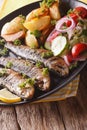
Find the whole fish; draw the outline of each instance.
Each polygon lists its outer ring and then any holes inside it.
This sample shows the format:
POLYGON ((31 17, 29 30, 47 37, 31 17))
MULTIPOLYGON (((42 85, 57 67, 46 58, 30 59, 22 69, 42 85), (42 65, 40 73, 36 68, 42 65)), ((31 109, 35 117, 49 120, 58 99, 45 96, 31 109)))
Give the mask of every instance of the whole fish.
POLYGON ((5 87, 10 91, 17 95, 23 99, 31 99, 33 97, 35 89, 34 90, 34 86, 27 82, 26 83, 27 79, 25 79, 20 75, 22 74, 18 74, 20 73, 14 71, 10 69, 6 69, 0 68, 0 85, 4 86, 5 87))
POLYGON ((35 85, 39 87, 39 89, 43 90, 44 91, 49 90, 50 86, 50 79, 49 72, 48 72, 44 74, 45 67, 44 69, 42 68, 37 67, 32 63, 28 61, 30 60, 26 61, 28 60, 19 59, 8 57, 0 57, 0 65, 3 65, 4 67, 11 68, 13 70, 26 75, 31 78, 35 79, 35 85))
POLYGON ((27 46, 22 45, 18 46, 15 45, 11 43, 7 42, 5 45, 5 47, 6 47, 17 55, 29 60, 29 59, 35 61, 35 62, 39 61, 43 63, 45 66, 46 67, 47 67, 51 70, 56 72, 61 76, 65 76, 69 74, 69 69, 64 60, 60 57, 56 57, 51 55, 51 54, 48 50, 42 49, 32 49, 27 46))

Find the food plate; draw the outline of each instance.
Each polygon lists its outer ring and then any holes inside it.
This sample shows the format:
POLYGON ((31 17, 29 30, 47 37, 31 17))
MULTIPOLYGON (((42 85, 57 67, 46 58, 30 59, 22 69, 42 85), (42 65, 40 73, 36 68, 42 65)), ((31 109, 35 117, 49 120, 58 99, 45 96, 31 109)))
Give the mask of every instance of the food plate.
MULTIPOLYGON (((17 105, 27 103, 33 102, 41 99, 46 97, 62 88, 76 77, 84 67, 87 63, 87 59, 86 61, 80 62, 78 64, 76 68, 72 69, 67 77, 64 77, 60 78, 59 76, 52 73, 51 74, 51 87, 50 91, 46 92, 43 92, 39 90, 36 90, 34 97, 30 100, 24 100, 16 103, 10 104, 5 103, 1 102, 0 101, 0 105, 17 105)), ((0 28, 1 26, 0 31, 1 31, 2 26, 7 22, 11 20, 15 17, 21 14, 23 15, 27 15, 28 13, 34 9, 39 7, 39 2, 35 2, 35 3, 30 4, 19 9, 11 13, 4 18, 0 21, 0 28)), ((86 7, 87 9, 87 5, 81 2, 75 0, 71 1, 73 0, 62 0, 60 4, 60 11, 62 15, 62 16, 66 14, 66 13, 70 8, 74 8, 79 5, 80 6, 86 7)))

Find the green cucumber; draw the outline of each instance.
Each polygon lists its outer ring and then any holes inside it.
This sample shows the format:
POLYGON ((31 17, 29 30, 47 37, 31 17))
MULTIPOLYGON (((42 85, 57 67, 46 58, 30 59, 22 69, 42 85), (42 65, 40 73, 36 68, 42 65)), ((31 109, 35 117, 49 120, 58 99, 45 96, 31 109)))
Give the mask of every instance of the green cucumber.
POLYGON ((45 42, 45 46, 44 46, 47 50, 51 50, 51 43, 47 41, 45 42))
POLYGON ((53 52, 54 56, 60 55, 65 49, 67 45, 67 41, 66 37, 62 36, 58 36, 52 41, 51 46, 51 51, 53 52))

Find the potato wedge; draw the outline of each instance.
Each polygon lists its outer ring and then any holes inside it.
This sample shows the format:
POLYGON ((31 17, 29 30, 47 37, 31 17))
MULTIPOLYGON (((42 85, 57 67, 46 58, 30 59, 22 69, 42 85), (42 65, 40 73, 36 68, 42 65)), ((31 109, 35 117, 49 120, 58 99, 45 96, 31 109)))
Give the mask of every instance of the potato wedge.
POLYGON ((34 18, 33 20, 26 22, 23 24, 25 28, 31 31, 38 30, 40 31, 44 29, 48 26, 49 26, 50 22, 50 16, 46 15, 48 16, 44 16, 39 18, 34 18))
POLYGON ((8 22, 2 27, 1 34, 1 35, 10 34, 10 32, 11 32, 9 28, 10 26, 10 22, 8 22))
POLYGON ((30 47, 31 48, 38 48, 39 47, 38 42, 35 36, 31 34, 30 35, 30 31, 27 31, 25 38, 25 41, 26 45, 30 47))
POLYGON ((48 9, 50 10, 50 14, 51 18, 56 20, 60 19, 60 15, 59 8, 58 9, 59 4, 60 3, 56 2, 48 9))
POLYGON ((15 18, 10 22, 6 23, 2 28, 1 33, 2 35, 5 34, 7 35, 19 32, 21 30, 26 30, 23 25, 23 23, 24 19, 21 17, 19 16, 15 18))
POLYGON ((35 9, 29 13, 26 17, 26 21, 29 21, 35 18, 48 15, 49 13, 49 9, 48 8, 44 8, 43 7, 35 9))
POLYGON ((5 39, 5 40, 9 42, 13 42, 14 40, 24 38, 25 36, 25 31, 21 30, 23 31, 20 31, 16 33, 7 35, 7 34, 0 35, 5 39))

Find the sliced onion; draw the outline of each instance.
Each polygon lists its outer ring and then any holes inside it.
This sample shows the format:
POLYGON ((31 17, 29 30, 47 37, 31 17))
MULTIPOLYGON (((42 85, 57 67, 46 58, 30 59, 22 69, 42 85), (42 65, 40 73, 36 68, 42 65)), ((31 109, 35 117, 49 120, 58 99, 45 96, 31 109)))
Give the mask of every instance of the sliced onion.
POLYGON ((50 34, 47 39, 47 40, 45 41, 50 42, 55 38, 57 37, 55 36, 57 36, 61 33, 59 32, 55 29, 50 33, 50 34))
POLYGON ((69 29, 67 33, 68 35, 68 39, 70 40, 74 32, 73 33, 74 29, 70 30, 69 29))
POLYGON ((65 55, 64 54, 63 58, 65 62, 69 67, 70 65, 70 63, 67 56, 65 55))
POLYGON ((72 18, 64 17, 60 19, 57 23, 55 28, 58 32, 62 32, 63 33, 68 32, 68 31, 73 29, 75 27, 75 23, 73 19, 72 18), (61 29, 62 25, 66 22, 68 21, 71 21, 71 25, 65 29, 61 29))
POLYGON ((83 57, 80 57, 73 59, 73 61, 85 61, 87 58, 83 57))

